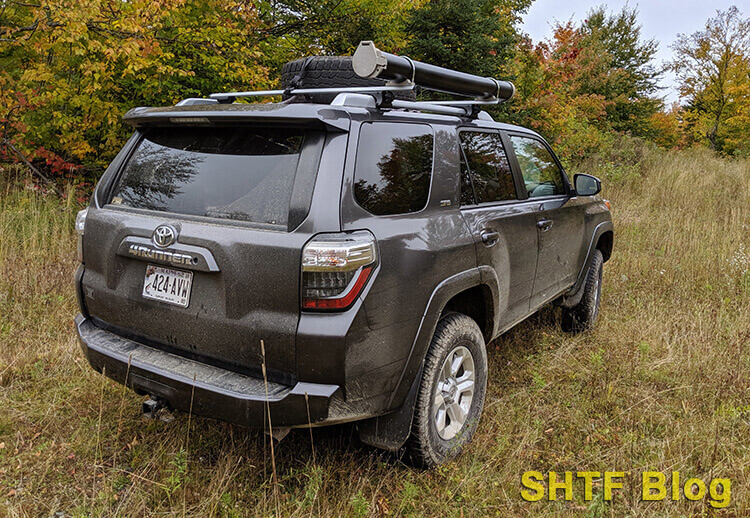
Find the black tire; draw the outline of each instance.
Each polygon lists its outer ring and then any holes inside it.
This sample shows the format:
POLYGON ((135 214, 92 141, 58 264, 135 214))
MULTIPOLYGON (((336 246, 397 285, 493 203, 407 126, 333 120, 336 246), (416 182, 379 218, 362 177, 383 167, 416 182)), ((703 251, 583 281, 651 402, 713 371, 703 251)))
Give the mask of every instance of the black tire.
MULTIPOLYGON (((314 56, 307 58, 303 58, 285 63, 282 68, 281 79, 282 90, 290 87, 303 88, 320 88, 370 86, 383 86, 386 81, 359 77, 354 71, 352 65, 352 58, 348 56, 314 56)), ((309 102, 328 104, 335 98, 337 94, 317 94, 305 96, 309 102)), ((395 92, 395 98, 405 100, 416 100, 415 91, 406 92, 395 92)), ((282 99, 286 100, 291 97, 285 94, 282 99)))
POLYGON ((565 332, 578 333, 591 329, 594 325, 599 313, 601 295, 601 291, 603 268, 603 256, 600 250, 595 250, 591 265, 586 275, 585 284, 583 288, 584 292, 580 301, 576 306, 569 308, 563 308, 561 326, 565 332))
MULTIPOLYGON (((416 465, 422 467, 431 467, 445 463, 459 454, 464 446, 470 442, 480 419, 485 398, 487 378, 487 354, 483 336, 476 322, 467 316, 457 313, 450 313, 442 318, 438 324, 426 357, 415 408, 411 434, 406 446, 410 460, 416 465), (474 367, 474 391, 469 403, 465 420, 453 438, 445 439, 439 434, 447 432, 445 427, 442 432, 438 432, 438 401, 436 401, 438 385, 442 377, 441 373, 449 355, 453 356, 455 351, 463 351, 463 347, 471 353, 474 367)), ((444 425, 450 420, 447 416, 443 421, 444 425)), ((447 401, 441 394, 441 401, 447 401)))

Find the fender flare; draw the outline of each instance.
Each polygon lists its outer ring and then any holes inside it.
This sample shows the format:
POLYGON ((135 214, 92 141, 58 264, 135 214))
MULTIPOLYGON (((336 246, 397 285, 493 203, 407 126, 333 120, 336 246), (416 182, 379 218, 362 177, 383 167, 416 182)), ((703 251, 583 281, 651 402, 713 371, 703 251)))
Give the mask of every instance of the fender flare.
MULTIPOLYGON (((495 270, 488 266, 480 266, 456 274, 439 283, 433 291, 424 311, 419 327, 397 385, 390 398, 388 407, 395 410, 385 415, 359 422, 357 426, 360 440, 366 444, 390 451, 396 451, 404 445, 410 434, 414 410, 425 357, 443 310, 452 297, 468 289, 478 286, 487 286, 491 292, 494 300, 498 300, 498 285, 495 270)), ((490 336, 494 336, 497 325, 497 311, 493 303, 492 314, 487 317, 491 323, 490 336)))

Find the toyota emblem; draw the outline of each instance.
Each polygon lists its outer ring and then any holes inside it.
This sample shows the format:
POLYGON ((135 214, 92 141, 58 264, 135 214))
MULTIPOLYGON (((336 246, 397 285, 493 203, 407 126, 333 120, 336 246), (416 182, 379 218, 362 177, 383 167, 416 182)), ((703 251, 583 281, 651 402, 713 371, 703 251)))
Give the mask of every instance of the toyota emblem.
POLYGON ((177 230, 172 225, 168 225, 159 225, 154 231, 152 235, 152 241, 158 248, 166 248, 172 245, 176 241, 177 235, 177 230))

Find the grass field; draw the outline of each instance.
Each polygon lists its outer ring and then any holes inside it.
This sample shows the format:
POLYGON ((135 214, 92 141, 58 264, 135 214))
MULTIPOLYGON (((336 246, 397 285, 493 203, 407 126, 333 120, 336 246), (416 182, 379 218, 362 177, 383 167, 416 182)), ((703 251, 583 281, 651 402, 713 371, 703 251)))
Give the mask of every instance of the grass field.
POLYGON ((278 483, 272 482, 269 444, 262 433, 182 414, 172 423, 145 422, 138 416, 141 398, 92 371, 83 359, 71 326, 76 307, 71 278, 76 265, 73 220, 78 207, 32 191, 6 167, 0 185, 0 516, 316 516, 750 516, 750 162, 721 160, 706 152, 649 152, 636 168, 603 167, 605 194, 612 202, 616 231, 614 255, 605 266, 603 305, 596 330, 574 337, 559 331, 557 311, 547 308, 490 345, 490 376, 485 414, 472 444, 457 461, 433 471, 418 471, 359 443, 351 427, 294 431, 275 448, 278 483), (625 471, 624 485, 609 503, 603 499, 602 480, 594 481, 593 500, 584 502, 582 485, 577 483, 573 500, 526 502, 520 497, 522 472, 529 471, 625 471), (707 500, 641 501, 640 475, 644 471, 680 472, 681 478, 730 478, 731 504, 715 510, 707 500))

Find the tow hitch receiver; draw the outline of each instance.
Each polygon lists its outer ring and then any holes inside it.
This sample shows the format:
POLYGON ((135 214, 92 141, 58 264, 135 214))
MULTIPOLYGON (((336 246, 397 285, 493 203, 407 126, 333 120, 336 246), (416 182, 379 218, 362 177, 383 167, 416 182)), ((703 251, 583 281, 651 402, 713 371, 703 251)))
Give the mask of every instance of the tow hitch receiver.
POLYGON ((143 417, 148 419, 157 420, 168 423, 174 420, 174 416, 170 411, 168 403, 164 399, 156 397, 151 397, 142 403, 142 409, 143 417))

